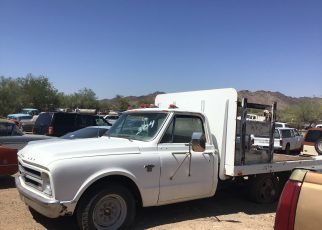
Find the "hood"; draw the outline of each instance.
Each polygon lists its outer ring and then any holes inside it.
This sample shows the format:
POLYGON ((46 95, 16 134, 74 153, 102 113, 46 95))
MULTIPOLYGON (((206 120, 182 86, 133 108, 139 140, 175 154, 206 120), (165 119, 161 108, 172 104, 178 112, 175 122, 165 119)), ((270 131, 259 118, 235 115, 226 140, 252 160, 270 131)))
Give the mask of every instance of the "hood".
POLYGON ((29 144, 24 148, 18 152, 18 156, 25 161, 40 165, 46 167, 52 162, 63 159, 85 157, 90 157, 99 155, 128 154, 139 153, 138 143, 139 142, 121 138, 114 138, 102 137, 100 138, 90 138, 69 140, 51 141, 42 141, 36 142, 29 144))

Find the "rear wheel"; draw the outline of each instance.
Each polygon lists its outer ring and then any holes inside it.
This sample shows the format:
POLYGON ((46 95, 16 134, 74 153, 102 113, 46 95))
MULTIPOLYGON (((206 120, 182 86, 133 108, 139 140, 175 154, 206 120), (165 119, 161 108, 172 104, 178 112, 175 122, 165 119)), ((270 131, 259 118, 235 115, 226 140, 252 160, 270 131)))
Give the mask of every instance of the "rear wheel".
POLYGON ((291 151, 290 150, 290 145, 288 142, 285 148, 285 154, 290 155, 291 151))
POLYGON ((254 177, 252 178, 250 184, 250 189, 249 193, 250 197, 251 200, 257 203, 271 203, 275 201, 276 201, 279 195, 279 184, 276 176, 275 176, 271 174, 261 174, 254 177))
POLYGON ((103 230, 111 230, 128 227, 133 221, 135 216, 136 208, 134 198, 130 191, 124 187, 119 185, 110 185, 110 186, 99 191, 94 190, 85 195, 82 199, 77 209, 77 219, 79 227, 84 230, 90 230, 94 229, 103 230))
POLYGON ((319 139, 315 144, 315 149, 319 155, 322 155, 322 139, 319 139))

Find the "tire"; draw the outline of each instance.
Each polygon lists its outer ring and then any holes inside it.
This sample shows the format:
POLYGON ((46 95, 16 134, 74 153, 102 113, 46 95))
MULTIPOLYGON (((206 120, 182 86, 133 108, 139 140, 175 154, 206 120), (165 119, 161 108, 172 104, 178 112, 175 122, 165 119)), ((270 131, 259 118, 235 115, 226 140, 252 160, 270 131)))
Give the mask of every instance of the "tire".
POLYGON ((249 193, 250 197, 251 200, 257 203, 265 204, 266 203, 272 203, 276 201, 278 199, 279 195, 279 183, 276 176, 275 176, 271 174, 260 174, 255 177, 251 178, 250 189, 249 193))
POLYGON ((286 155, 290 155, 291 151, 290 149, 290 145, 291 144, 287 143, 284 151, 286 155))
POLYGON ((134 198, 132 194, 129 190, 124 187, 120 185, 115 185, 113 184, 105 188, 93 190, 88 193, 81 199, 76 211, 78 226, 79 224, 80 229, 87 230, 92 230, 96 229, 101 230, 109 230, 120 229, 125 228, 131 225, 134 220, 136 211, 136 206, 134 198))
POLYGON ((317 141, 316 141, 315 145, 315 149, 319 155, 322 155, 322 138, 320 139, 317 141))

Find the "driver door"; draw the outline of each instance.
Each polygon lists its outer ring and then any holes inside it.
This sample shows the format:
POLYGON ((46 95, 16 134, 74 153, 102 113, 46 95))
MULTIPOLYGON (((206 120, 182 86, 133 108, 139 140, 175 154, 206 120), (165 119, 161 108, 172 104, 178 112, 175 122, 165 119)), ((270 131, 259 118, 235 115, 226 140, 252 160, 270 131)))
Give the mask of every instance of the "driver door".
POLYGON ((205 133, 204 122, 201 117, 188 115, 175 115, 172 121, 166 131, 158 146, 158 151, 160 156, 161 166, 160 188, 160 192, 158 204, 169 203, 182 200, 187 200, 197 198, 206 197, 210 195, 214 187, 217 182, 217 178, 214 177, 214 147, 211 145, 209 140, 207 140, 206 148, 204 152, 195 152, 191 150, 191 154, 189 154, 189 144, 193 132, 200 132, 205 133))

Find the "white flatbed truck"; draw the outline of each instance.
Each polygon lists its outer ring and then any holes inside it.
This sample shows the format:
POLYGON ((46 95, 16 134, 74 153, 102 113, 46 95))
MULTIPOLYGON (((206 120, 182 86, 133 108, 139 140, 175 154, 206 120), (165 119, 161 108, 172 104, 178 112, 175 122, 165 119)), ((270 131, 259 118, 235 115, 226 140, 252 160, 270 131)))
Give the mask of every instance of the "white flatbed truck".
POLYGON ((28 206, 47 217, 54 218, 65 215, 76 215, 79 227, 83 229, 116 229, 130 225, 134 220, 137 206, 156 206, 214 196, 219 181, 246 177, 251 182, 249 191, 254 201, 261 203, 273 202, 279 196, 281 177, 298 167, 322 170, 322 160, 312 157, 299 157, 273 154, 273 137, 276 103, 271 106, 248 103, 244 98, 242 102, 238 102, 237 91, 229 88, 158 95, 155 100, 156 108, 138 109, 125 112, 111 128, 106 136, 97 138, 50 142, 41 142, 37 144, 28 145, 18 153, 20 176, 16 178, 16 185, 22 199, 28 206), (253 132, 261 132, 262 127, 247 123, 246 118, 248 108, 270 109, 272 118, 267 122, 270 135, 270 147, 268 151, 260 151, 252 149, 249 136, 253 132), (236 119, 240 112, 241 120, 236 119))

